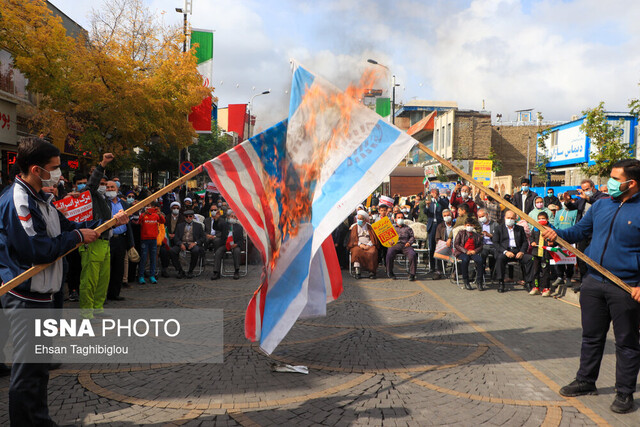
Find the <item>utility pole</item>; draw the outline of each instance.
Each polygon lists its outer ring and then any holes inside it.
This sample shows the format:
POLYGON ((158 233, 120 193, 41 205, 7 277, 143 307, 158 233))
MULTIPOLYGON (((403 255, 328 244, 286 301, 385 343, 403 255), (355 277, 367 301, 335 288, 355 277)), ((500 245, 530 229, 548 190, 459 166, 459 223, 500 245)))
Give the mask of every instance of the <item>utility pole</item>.
MULTIPOLYGON (((183 44, 183 53, 186 54, 187 50, 188 19, 187 15, 192 13, 192 0, 185 0, 183 8, 175 8, 175 11, 183 14, 183 37, 184 35, 183 44)), ((179 155, 179 166, 184 161, 189 160, 189 154, 188 147, 184 147, 186 148, 181 149, 179 155)), ((188 115, 187 118, 188 121, 188 115)))

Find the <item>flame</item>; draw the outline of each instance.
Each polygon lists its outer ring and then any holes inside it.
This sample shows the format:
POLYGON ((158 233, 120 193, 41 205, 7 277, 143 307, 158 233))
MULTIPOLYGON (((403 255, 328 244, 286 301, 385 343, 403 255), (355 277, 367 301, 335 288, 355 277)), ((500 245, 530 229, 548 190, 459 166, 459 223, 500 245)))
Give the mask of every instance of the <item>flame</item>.
POLYGON ((319 84, 306 89, 299 108, 304 116, 304 123, 296 136, 303 144, 313 144, 313 149, 304 151, 311 154, 311 158, 300 157, 304 153, 291 153, 287 156, 275 157, 284 159, 278 167, 282 172, 282 178, 267 177, 266 195, 274 212, 280 212, 279 225, 275 241, 272 244, 268 268, 272 271, 279 257, 282 244, 286 239, 294 237, 298 234, 300 225, 311 221, 312 209, 315 186, 324 165, 341 142, 349 133, 353 111, 363 97, 366 90, 371 89, 384 74, 377 68, 370 68, 364 72, 358 83, 349 85, 344 92, 329 92, 319 84))

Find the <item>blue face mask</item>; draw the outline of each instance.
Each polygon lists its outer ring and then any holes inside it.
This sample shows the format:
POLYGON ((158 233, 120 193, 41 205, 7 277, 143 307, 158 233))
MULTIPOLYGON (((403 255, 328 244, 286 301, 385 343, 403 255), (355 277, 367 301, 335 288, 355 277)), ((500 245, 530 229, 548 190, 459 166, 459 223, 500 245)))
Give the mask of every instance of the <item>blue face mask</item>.
POLYGON ((521 185, 521 189, 523 192, 527 192, 529 190, 529 186, 525 185, 523 185, 522 187, 521 185))
POLYGON ((77 191, 82 191, 86 188, 86 184, 80 183, 81 184, 77 184, 77 191))
POLYGON ((116 187, 119 188, 120 188, 120 184, 121 185, 119 181, 115 181, 116 187))
POLYGON ((362 226, 364 222, 363 220, 359 219, 357 221, 357 225, 360 226, 362 226))
POLYGON ((621 183, 622 184, 624 184, 629 182, 632 180, 623 181, 625 182, 620 182, 612 178, 610 178, 607 183, 608 192, 611 197, 616 198, 618 197, 628 190, 620 190, 621 183))
POLYGON ((128 197, 127 200, 128 203, 130 204, 134 203, 135 199, 131 197, 128 197))

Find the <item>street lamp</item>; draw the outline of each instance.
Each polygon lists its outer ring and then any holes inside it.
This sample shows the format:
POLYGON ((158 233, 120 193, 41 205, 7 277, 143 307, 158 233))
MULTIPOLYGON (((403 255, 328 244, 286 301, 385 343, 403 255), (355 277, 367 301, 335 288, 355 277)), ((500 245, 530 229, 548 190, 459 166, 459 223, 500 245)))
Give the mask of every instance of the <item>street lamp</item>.
MULTIPOLYGON (((183 14, 183 37, 184 35, 183 44, 183 53, 187 53, 187 23, 188 25, 187 16, 189 14, 191 14, 192 6, 192 0, 185 0, 185 4, 183 8, 175 7, 175 12, 183 14)), ((189 156, 188 147, 184 147, 186 148, 181 149, 179 155, 179 165, 183 161, 188 160, 189 156)))
POLYGON ((269 89, 260 93, 253 95, 250 100, 249 105, 249 120, 248 137, 247 139, 251 137, 251 130, 252 132, 251 123, 251 112, 253 105, 253 101, 255 97, 263 95, 266 95, 270 93, 270 89, 269 89))
MULTIPOLYGON (((391 123, 395 125, 395 88, 400 85, 396 83, 395 79, 395 75, 392 75, 391 88, 392 86, 392 100, 391 104, 392 108, 391 115, 391 123)), ((392 72, 391 71, 388 66, 386 66, 372 59, 368 59, 367 62, 376 65, 380 66, 386 69, 390 72, 392 72)))

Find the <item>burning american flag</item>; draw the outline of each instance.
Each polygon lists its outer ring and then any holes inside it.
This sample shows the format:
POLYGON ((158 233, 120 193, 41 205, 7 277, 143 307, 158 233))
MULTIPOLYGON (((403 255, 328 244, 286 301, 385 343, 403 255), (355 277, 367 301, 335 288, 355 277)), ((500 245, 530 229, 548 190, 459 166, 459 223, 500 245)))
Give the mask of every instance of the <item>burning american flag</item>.
POLYGON ((262 258, 264 267, 260 286, 249 303, 245 321, 245 334, 248 339, 260 342, 261 349, 269 355, 289 331, 298 318, 325 315, 327 303, 337 298, 342 292, 342 275, 330 234, 380 183, 398 164, 415 143, 408 135, 382 120, 375 112, 358 102, 364 93, 378 78, 373 72, 367 72, 358 84, 342 92, 325 80, 297 65, 293 76, 289 114, 289 118, 264 131, 205 164, 211 178, 236 214, 262 258))

